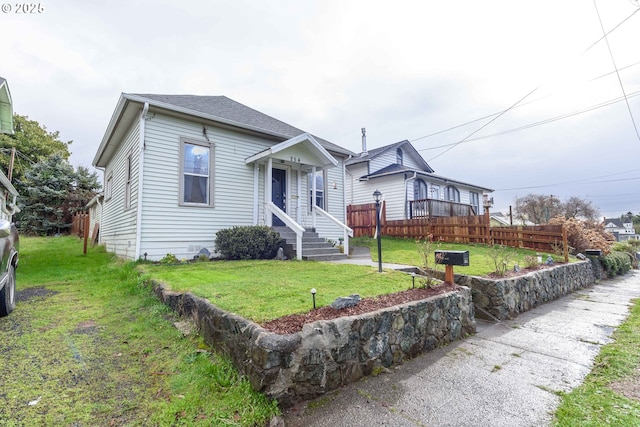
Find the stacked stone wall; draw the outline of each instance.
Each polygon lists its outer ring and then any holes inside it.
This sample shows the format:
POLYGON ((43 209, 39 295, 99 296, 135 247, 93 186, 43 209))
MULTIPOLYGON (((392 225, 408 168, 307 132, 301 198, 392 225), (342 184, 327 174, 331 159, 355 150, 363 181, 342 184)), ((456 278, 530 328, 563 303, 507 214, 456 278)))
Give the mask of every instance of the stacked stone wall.
POLYGON ((188 293, 175 293, 156 283, 154 290, 165 303, 181 314, 193 318, 206 342, 229 355, 242 373, 248 377, 254 389, 265 393, 285 405, 316 396, 436 348, 475 332, 476 328, 471 290, 465 287, 457 291, 365 314, 306 324, 300 332, 288 335, 281 335, 270 332, 253 322, 218 308, 204 299, 188 293))

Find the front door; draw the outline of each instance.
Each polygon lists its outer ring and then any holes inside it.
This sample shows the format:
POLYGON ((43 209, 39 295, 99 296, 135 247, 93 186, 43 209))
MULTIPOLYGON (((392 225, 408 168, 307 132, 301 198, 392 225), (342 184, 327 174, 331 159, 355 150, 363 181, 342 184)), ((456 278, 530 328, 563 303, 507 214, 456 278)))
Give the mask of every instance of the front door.
MULTIPOLYGON (((272 202, 277 206, 283 211, 286 212, 286 190, 287 186, 286 181, 286 171, 282 169, 277 169, 273 168, 272 171, 272 202)), ((274 226, 284 226, 285 224, 279 218, 274 215, 273 218, 273 222, 272 222, 274 226)))

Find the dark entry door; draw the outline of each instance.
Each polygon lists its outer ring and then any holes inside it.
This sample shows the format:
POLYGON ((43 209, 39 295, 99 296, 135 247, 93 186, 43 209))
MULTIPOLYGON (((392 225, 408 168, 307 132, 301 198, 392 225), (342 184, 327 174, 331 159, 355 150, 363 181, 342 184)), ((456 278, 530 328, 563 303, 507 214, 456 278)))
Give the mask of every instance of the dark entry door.
MULTIPOLYGON (((286 171, 281 169, 277 169, 273 168, 272 171, 272 202, 277 206, 283 211, 286 212, 286 171)), ((284 226, 285 224, 278 218, 274 214, 273 219, 273 226, 284 226)))

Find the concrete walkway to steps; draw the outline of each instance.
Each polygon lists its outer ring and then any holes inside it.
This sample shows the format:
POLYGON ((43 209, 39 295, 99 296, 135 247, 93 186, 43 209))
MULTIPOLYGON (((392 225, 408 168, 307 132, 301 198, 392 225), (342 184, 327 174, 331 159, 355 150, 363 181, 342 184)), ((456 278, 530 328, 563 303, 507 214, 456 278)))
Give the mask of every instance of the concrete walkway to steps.
POLYGON ((560 399, 553 391, 569 391, 579 385, 590 371, 601 346, 611 341, 611 334, 628 316, 632 298, 640 298, 640 271, 632 271, 624 276, 598 284, 536 308, 513 319, 497 323, 478 321, 477 334, 416 358, 375 377, 368 377, 311 401, 288 409, 284 415, 285 426, 457 426, 506 426, 549 426, 560 399))

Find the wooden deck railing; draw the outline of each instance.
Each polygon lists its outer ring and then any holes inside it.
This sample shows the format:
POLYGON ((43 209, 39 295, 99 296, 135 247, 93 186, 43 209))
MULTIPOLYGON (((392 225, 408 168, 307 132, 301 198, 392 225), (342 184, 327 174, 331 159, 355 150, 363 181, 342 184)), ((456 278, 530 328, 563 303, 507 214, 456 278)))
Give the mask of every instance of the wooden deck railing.
POLYGON ((409 219, 420 218, 443 217, 465 216, 476 215, 478 214, 473 206, 456 202, 431 199, 421 199, 417 200, 409 201, 409 219))

